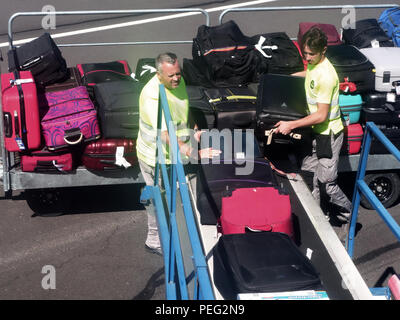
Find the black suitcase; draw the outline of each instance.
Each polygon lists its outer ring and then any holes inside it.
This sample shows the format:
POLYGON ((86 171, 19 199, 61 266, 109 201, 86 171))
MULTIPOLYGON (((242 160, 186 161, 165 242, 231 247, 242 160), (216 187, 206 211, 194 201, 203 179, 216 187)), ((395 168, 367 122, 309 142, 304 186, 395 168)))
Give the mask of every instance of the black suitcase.
MULTIPOLYGON (((397 126, 393 126, 377 125, 378 127, 382 132, 393 144, 396 148, 400 149, 400 128, 397 126)), ((390 153, 386 148, 377 138, 373 137, 371 143, 370 150, 369 154, 388 154, 390 153)))
POLYGON ((194 59, 191 59, 183 58, 182 69, 182 75, 185 81, 186 85, 194 86, 209 87, 213 87, 212 83, 211 83, 203 73, 202 71, 197 68, 193 60, 194 59))
POLYGON ((257 98, 255 93, 248 87, 230 87, 228 88, 207 88, 205 91, 208 100, 214 109, 216 116, 216 121, 215 126, 218 130, 229 129, 255 129, 256 103, 257 98))
POLYGON ((263 53, 256 51, 259 56, 261 61, 259 67, 258 73, 261 74, 265 73, 286 74, 292 74, 304 70, 304 66, 302 58, 296 46, 286 33, 282 32, 276 32, 272 33, 268 33, 256 35, 251 38, 253 45, 259 45, 266 48, 262 49, 263 53), (266 38, 263 42, 259 40, 262 37, 266 38))
MULTIPOLYGON (((308 114, 308 110, 304 87, 304 78, 284 75, 265 74, 261 77, 258 89, 257 97, 256 120, 256 134, 259 139, 266 140, 265 132, 273 129, 276 123, 280 121, 289 121, 296 120, 305 116, 308 114)), ((297 141, 281 134, 274 134, 272 142, 280 144, 292 144, 297 141)), ((310 137, 311 133, 311 127, 295 129, 294 133, 301 135, 302 139, 310 137)))
POLYGON ((222 235, 213 250, 214 282, 221 295, 226 299, 236 299, 238 293, 282 292, 304 290, 322 290, 323 286, 317 271, 310 261, 299 249, 289 236, 283 233, 271 232, 251 232, 239 234, 222 235))
POLYGON ((91 63, 77 64, 77 67, 80 73, 82 80, 83 84, 91 86, 98 83, 114 81, 128 80, 132 80, 131 75, 131 68, 126 60, 117 60, 115 61, 107 62, 91 63))
POLYGON ((64 81, 55 83, 50 85, 47 85, 43 88, 39 88, 38 91, 50 92, 67 90, 73 88, 77 87, 82 85, 82 83, 80 75, 78 69, 75 67, 69 67, 68 70, 68 76, 64 81))
POLYGON ((136 139, 139 126, 139 98, 142 87, 142 84, 131 79, 131 81, 115 81, 99 83, 94 86, 94 92, 98 107, 98 116, 100 121, 100 125, 103 138, 125 138, 136 139))
POLYGON ((197 208, 200 214, 200 220, 203 225, 216 225, 221 213, 222 197, 231 195, 231 192, 239 188, 262 187, 279 187, 276 176, 268 161, 261 157, 257 157, 257 151, 253 154, 241 154, 238 158, 238 154, 235 154, 230 158, 226 156, 232 149, 226 150, 219 159, 213 159, 214 163, 202 163, 198 171, 196 188, 197 202, 197 208))
POLYGON ((372 47, 371 41, 378 41, 380 47, 393 47, 394 45, 390 37, 389 38, 381 27, 376 19, 370 18, 372 19, 365 19, 356 21, 355 28, 343 29, 343 35, 342 33, 343 42, 348 45, 353 45, 360 49, 363 48, 368 48, 372 47))
POLYGON ((215 111, 212 105, 208 102, 208 98, 205 93, 205 87, 188 85, 186 86, 189 102, 189 122, 192 128, 196 123, 199 129, 206 129, 210 130, 216 127, 216 116, 215 111))
POLYGON ((355 46, 342 44, 340 45, 332 46, 328 46, 326 53, 326 56, 334 67, 339 78, 339 83, 345 82, 345 78, 356 85, 356 90, 353 94, 366 92, 375 90, 375 70, 374 66, 365 55, 360 52, 355 46))
POLYGON ((389 93, 395 100, 387 100, 388 94, 383 92, 374 92, 367 93, 362 95, 363 102, 363 106, 361 112, 360 118, 360 122, 363 123, 370 121, 376 124, 389 125, 400 125, 400 96, 389 93))
POLYGON ((68 76, 67 64, 61 52, 52 38, 49 33, 44 33, 43 35, 26 44, 8 51, 8 63, 9 71, 12 72, 16 70, 23 71, 31 71, 36 83, 38 87, 65 80, 68 76))

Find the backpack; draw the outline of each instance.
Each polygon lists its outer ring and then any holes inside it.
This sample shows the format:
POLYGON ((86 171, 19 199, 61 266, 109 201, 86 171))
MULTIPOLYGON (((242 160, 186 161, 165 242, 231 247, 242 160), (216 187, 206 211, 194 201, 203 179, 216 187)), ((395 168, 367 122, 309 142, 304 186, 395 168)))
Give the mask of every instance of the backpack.
POLYGON ((400 46, 400 7, 393 7, 395 8, 390 8, 383 11, 378 20, 379 23, 381 27, 385 32, 393 41, 393 42, 396 46, 400 46))

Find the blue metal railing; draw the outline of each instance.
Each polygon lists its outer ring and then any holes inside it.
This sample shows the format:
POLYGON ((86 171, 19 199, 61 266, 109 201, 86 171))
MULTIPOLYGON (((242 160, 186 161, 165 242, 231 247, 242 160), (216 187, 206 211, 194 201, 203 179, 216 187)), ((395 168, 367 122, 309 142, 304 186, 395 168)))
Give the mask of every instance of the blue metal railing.
POLYGON ((363 179, 364 179, 366 170, 368 157, 373 136, 377 138, 394 157, 400 162, 400 152, 381 131, 373 122, 366 122, 361 154, 358 168, 353 196, 353 206, 347 242, 347 250, 350 257, 353 258, 354 244, 354 239, 361 194, 362 193, 388 226, 395 236, 400 240, 400 227, 390 214, 371 190, 363 179))
POLYGON ((153 186, 146 186, 141 195, 141 200, 151 200, 155 203, 160 240, 163 252, 165 270, 166 298, 170 300, 180 299, 185 300, 191 298, 195 300, 211 300, 215 299, 205 258, 199 236, 189 195, 189 191, 181 158, 179 151, 175 129, 173 125, 168 125, 168 132, 170 143, 170 160, 171 164, 167 167, 163 149, 163 142, 161 138, 161 122, 163 114, 167 124, 172 124, 172 122, 164 86, 160 85, 158 120, 158 128, 155 175, 153 186), (194 286, 192 295, 188 290, 188 281, 193 277, 186 277, 184 261, 177 220, 177 205, 182 206, 191 249, 194 272, 194 286), (164 189, 159 185, 160 169, 164 189), (177 193, 178 187, 180 198, 177 193))

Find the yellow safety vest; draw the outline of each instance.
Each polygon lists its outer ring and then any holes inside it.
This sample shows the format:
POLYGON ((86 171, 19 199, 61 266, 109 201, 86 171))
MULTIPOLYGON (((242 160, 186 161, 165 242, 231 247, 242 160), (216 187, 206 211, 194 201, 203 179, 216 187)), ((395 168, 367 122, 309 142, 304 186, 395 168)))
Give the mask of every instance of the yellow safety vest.
POLYGON ((305 84, 305 89, 309 111, 311 114, 317 112, 317 103, 331 104, 327 119, 322 123, 312 126, 315 133, 328 135, 332 130, 335 135, 343 129, 343 126, 339 104, 339 80, 336 71, 328 59, 325 57, 324 61, 316 65, 308 65, 306 73, 305 84))
MULTIPOLYGON (((160 82, 156 74, 145 86, 142 91, 139 100, 139 131, 136 145, 137 155, 140 160, 153 167, 155 166, 157 127, 159 88, 160 82)), ((165 89, 171 115, 175 128, 177 136, 182 140, 189 141, 189 130, 187 126, 189 110, 189 105, 185 82, 182 77, 179 87, 175 89, 165 89)), ((167 164, 170 164, 169 153, 169 146, 164 144, 164 154, 167 164)), ((161 131, 167 131, 167 127, 163 116, 161 124, 161 131)))

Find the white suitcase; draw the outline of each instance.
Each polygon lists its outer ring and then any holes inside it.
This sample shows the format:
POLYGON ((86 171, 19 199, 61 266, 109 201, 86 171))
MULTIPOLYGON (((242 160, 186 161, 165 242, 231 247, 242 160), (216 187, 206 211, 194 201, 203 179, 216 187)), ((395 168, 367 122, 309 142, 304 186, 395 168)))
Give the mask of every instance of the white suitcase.
POLYGON ((375 67, 376 72, 375 83, 375 90, 382 92, 390 92, 396 90, 396 86, 400 88, 400 47, 379 47, 375 48, 364 48, 360 50, 370 61, 375 67))

